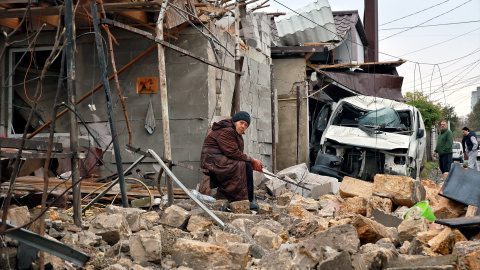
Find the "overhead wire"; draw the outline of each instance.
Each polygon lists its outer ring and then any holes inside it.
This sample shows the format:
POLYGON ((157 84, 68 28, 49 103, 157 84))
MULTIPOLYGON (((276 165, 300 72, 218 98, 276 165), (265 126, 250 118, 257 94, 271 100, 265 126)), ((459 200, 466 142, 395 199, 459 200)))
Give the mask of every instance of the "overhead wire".
MULTIPOLYGON (((426 25, 416 26, 419 28, 429 27, 444 26, 455 25, 462 24, 466 24, 480 22, 480 20, 471 20, 471 21, 453 22, 449 23, 435 24, 430 25, 426 25)), ((411 28, 411 26, 407 27, 405 27, 389 28, 380 29, 377 31, 382 31, 397 30, 411 28)))
POLYGON ((404 19, 409 17, 420 13, 424 11, 426 11, 435 7, 443 4, 450 1, 451 0, 447 0, 443 2, 437 4, 421 10, 407 15, 393 20, 387 22, 380 25, 379 26, 387 25, 388 24, 404 19))

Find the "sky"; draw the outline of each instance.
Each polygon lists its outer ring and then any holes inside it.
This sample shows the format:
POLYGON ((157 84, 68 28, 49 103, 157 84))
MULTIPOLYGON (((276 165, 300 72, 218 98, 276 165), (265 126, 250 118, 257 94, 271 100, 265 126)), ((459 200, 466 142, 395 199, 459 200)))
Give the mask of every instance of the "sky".
MULTIPOLYGON (((453 106, 458 117, 465 116, 471 112, 471 93, 480 87, 480 0, 378 0, 379 38, 379 61, 391 61, 401 59, 408 61, 396 69, 400 76, 404 77, 402 93, 410 92, 414 90, 422 92, 435 102, 444 105, 453 106)), ((315 0, 269 0, 270 7, 258 10, 264 12, 290 12, 288 8, 297 9, 307 5, 315 0)), ((329 0, 332 11, 351 10, 357 10, 363 22, 364 0, 329 0)))

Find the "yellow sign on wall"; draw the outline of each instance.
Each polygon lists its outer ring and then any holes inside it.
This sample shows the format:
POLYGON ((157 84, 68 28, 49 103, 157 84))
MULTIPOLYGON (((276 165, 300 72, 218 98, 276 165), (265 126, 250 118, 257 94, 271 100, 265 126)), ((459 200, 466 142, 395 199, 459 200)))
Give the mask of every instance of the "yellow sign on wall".
POLYGON ((137 90, 137 94, 151 94, 158 93, 158 77, 146 77, 144 78, 137 78, 137 82, 136 84, 137 90))

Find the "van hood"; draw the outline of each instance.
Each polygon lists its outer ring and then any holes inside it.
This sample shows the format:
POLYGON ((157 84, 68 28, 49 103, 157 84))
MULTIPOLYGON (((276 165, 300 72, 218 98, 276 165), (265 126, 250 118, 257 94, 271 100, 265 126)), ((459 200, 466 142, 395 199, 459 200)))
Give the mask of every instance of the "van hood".
POLYGON ((410 136, 398 134, 382 132, 378 134, 374 135, 370 135, 356 127, 337 126, 333 125, 327 128, 325 136, 326 139, 332 140, 342 144, 356 146, 360 147, 377 149, 382 150, 405 149, 409 149, 409 144, 410 136))

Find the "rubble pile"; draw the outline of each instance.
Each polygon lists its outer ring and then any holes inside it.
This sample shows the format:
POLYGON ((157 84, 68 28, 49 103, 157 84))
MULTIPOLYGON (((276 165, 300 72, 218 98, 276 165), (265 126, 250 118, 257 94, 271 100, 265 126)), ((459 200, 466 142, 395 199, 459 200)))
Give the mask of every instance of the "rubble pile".
MULTIPOLYGON (((310 191, 276 178, 255 172, 255 192, 259 207, 258 211, 250 213, 248 201, 235 202, 217 201, 212 210, 226 225, 222 228, 191 200, 176 200, 173 206, 163 205, 151 211, 134 208, 125 208, 110 206, 97 210, 93 216, 85 218, 83 230, 50 214, 46 224, 46 235, 84 252, 92 257, 83 269, 321 269, 480 269, 480 235, 477 230, 466 232, 437 224, 411 212, 408 219, 404 219, 406 212, 419 201, 429 201, 436 218, 451 218, 464 216, 466 207, 438 195, 441 187, 430 181, 416 181, 406 176, 376 175, 373 183, 347 177, 340 182, 333 178, 309 173, 305 165, 301 164, 282 171, 278 176, 308 187, 310 191)), ((6 245, 3 249, 0 265, 6 265, 7 259, 12 266, 20 250, 16 241, 6 238, 6 245)), ((9 217, 14 225, 22 225, 30 216, 27 207, 11 208, 9 217)), ((51 263, 54 269, 76 269, 74 265, 46 253, 44 263, 51 263)))

